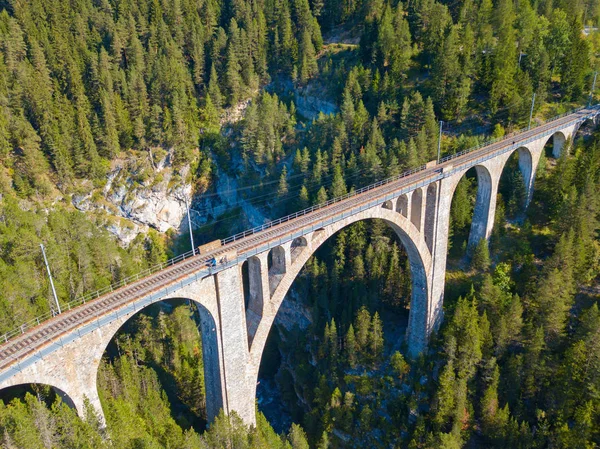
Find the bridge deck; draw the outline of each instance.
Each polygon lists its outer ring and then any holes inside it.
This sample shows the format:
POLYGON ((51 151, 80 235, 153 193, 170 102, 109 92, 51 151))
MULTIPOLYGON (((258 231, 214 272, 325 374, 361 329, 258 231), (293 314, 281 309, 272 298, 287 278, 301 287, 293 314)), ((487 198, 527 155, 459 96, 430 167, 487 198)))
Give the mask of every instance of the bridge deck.
POLYGON ((288 221, 228 243, 215 250, 185 260, 56 316, 12 339, 0 346, 0 371, 4 370, 21 358, 38 350, 72 330, 170 285, 175 284, 185 278, 202 271, 207 275, 211 274, 206 267, 207 262, 214 257, 218 260, 224 255, 234 250, 242 256, 270 242, 275 242, 290 235, 343 213, 352 214, 353 210, 398 191, 438 180, 448 175, 442 169, 458 170, 477 163, 498 153, 519 147, 526 142, 550 133, 557 128, 563 128, 598 113, 596 107, 581 110, 551 121, 530 130, 514 135, 429 168, 425 168, 411 175, 390 182, 288 221))

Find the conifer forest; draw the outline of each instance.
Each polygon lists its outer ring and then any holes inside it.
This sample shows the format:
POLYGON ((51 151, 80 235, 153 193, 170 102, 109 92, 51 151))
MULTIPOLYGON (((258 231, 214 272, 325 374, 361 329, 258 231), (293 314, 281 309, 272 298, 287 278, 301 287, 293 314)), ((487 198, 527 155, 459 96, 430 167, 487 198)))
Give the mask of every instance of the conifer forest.
MULTIPOLYGON (((190 250, 190 238, 181 194, 188 197, 196 246, 323 202, 436 160, 440 134, 441 156, 451 155, 600 100, 594 77, 600 66, 600 0, 0 0, 0 335, 53 310, 53 298, 40 245, 44 244, 60 304, 65 304, 190 250)), ((467 245, 478 185, 474 169, 460 180, 452 200, 443 323, 419 358, 409 357, 405 340, 412 286, 408 254, 394 231, 380 219, 360 221, 336 233, 310 258, 291 288, 271 329, 260 366, 256 426, 248 427, 236 413, 208 422, 202 349, 196 305, 183 299, 158 302, 129 319, 105 350, 97 380, 106 426, 90 407, 83 419, 47 385, 36 384, 0 390, 0 447, 8 449, 317 449, 600 448, 600 127, 584 125, 556 159, 549 142, 536 171, 533 197, 529 203, 515 152, 500 179, 493 232, 489 242, 467 245)))

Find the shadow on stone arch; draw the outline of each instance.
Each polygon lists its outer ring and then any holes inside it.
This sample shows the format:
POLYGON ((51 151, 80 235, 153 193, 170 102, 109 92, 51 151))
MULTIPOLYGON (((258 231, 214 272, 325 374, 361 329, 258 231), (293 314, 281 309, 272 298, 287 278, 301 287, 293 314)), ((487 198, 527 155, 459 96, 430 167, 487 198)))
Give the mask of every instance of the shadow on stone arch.
POLYGON ((426 303, 426 279, 423 267, 415 277, 411 265, 419 266, 419 262, 409 260, 408 251, 396 230, 385 219, 363 219, 339 230, 324 241, 305 262, 306 253, 297 261, 304 264, 300 269, 279 308, 262 353, 257 389, 258 409, 263 412, 277 432, 286 432, 291 422, 302 422, 306 404, 302 404, 300 398, 310 397, 315 386, 312 376, 324 360, 319 348, 325 326, 335 319, 341 355, 343 357, 345 335, 359 308, 364 305, 373 312, 377 310, 384 321, 384 334, 390 343, 386 346, 384 358, 402 347, 405 333, 409 322, 410 306, 415 288, 423 295, 422 302, 426 303), (365 241, 364 245, 355 247, 352 242, 365 241))
POLYGON ((173 418, 182 428, 192 427, 199 432, 205 430, 208 421, 217 414, 223 405, 219 359, 219 348, 218 333, 213 315, 200 303, 186 298, 171 298, 151 304, 128 319, 112 337, 104 352, 97 376, 97 383, 103 409, 122 394, 121 379, 127 378, 132 382, 143 382, 138 388, 163 390, 167 396, 173 418), (197 384, 197 388, 190 389, 185 383, 197 384))

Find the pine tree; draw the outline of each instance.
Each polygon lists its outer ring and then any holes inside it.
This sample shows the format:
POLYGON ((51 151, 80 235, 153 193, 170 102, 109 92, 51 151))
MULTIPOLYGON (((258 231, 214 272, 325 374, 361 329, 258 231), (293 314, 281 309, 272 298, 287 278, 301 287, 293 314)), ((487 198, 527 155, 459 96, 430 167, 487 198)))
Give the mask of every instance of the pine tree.
POLYGON ((317 446, 317 449, 329 449, 330 447, 329 438, 327 432, 324 431, 322 434, 321 438, 317 446))
POLYGON ((487 434, 493 435, 495 430, 496 420, 496 414, 499 407, 498 392, 498 387, 500 375, 499 369, 496 363, 495 359, 485 368, 492 371, 490 380, 484 391, 481 401, 482 427, 483 431, 487 434))
POLYGON ((329 359, 331 366, 335 366, 338 360, 339 356, 339 348, 337 328, 336 324, 334 319, 332 318, 329 328, 328 347, 329 359))
POLYGON ((335 164, 333 171, 333 177, 332 184, 330 189, 331 197, 335 198, 344 196, 347 192, 346 185, 343 176, 341 167, 339 164, 335 164))
POLYGON ((481 271, 487 271, 489 268, 491 263, 489 251, 488 241, 483 237, 477 244, 473 250, 473 253, 471 263, 471 267, 476 270, 481 271))
POLYGON ((242 86, 242 81, 240 75, 240 67, 233 43, 230 42, 228 46, 227 58, 226 84, 228 89, 229 105, 235 106, 240 98, 242 86))
POLYGON ((309 449, 309 445, 307 441, 307 437, 305 431, 299 425, 294 423, 291 427, 288 436, 292 449, 309 449))
POLYGON ((455 377, 454 364, 452 359, 449 359, 447 363, 444 367, 440 375, 436 394, 434 422, 439 426, 443 426, 447 422, 454 407, 455 399, 455 377))
POLYGON ((383 332, 383 327, 382 322, 379 316, 378 312, 375 312, 372 319, 370 327, 369 336, 369 345, 370 353, 371 357, 374 362, 378 362, 382 357, 384 341, 383 332))
POLYGON ((284 165, 282 169, 280 177, 278 186, 277 195, 280 199, 281 198, 288 194, 289 189, 287 179, 287 169, 285 165, 284 165))
POLYGON ((357 351, 359 354, 363 354, 367 353, 368 349, 369 334, 370 330, 371 322, 371 315, 365 307, 361 307, 361 309, 357 313, 354 326, 354 330, 356 334, 357 351))
POLYGON ((413 138, 410 138, 407 149, 407 161, 406 163, 407 169, 417 168, 420 164, 421 159, 419 156, 415 142, 413 138))
POLYGON ((326 190, 324 187, 321 187, 318 192, 316 198, 315 204, 319 205, 327 202, 328 198, 326 190))
POLYGON ((302 34, 300 45, 300 50, 299 59, 301 64, 300 67, 300 81, 305 84, 310 78, 318 72, 318 68, 314 45, 313 44, 309 29, 305 28, 302 34))
POLYGON ((301 210, 307 208, 309 205, 309 196, 308 191, 305 185, 303 184, 300 190, 299 197, 299 209, 301 210))
POLYGON ((207 96, 210 96, 214 105, 218 110, 223 104, 223 100, 219 84, 218 76, 215 67, 214 62, 211 66, 210 78, 208 85, 207 96))
POLYGON ((352 368, 356 368, 357 358, 357 352, 356 341, 355 337, 354 328, 351 323, 346 334, 344 343, 344 347, 349 366, 352 368))
POLYGON ((410 370, 410 366, 399 351, 395 351, 392 355, 390 359, 390 365, 394 371, 394 372, 401 383, 406 375, 410 370))

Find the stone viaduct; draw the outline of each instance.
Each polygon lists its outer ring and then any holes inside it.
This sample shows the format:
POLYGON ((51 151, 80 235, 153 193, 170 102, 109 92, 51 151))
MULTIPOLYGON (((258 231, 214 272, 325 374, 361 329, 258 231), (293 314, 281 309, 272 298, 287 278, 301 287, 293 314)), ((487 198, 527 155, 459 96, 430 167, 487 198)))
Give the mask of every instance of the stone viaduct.
POLYGON ((412 272, 412 294, 407 335, 408 353, 415 355, 425 350, 429 335, 441 324, 451 203, 456 185, 469 169, 474 168, 479 181, 469 241, 471 245, 489 237, 493 226, 499 180, 506 162, 514 152, 518 153, 519 166, 525 181, 528 203, 531 198, 537 166, 546 143, 553 139, 553 155, 557 158, 585 120, 595 121, 600 111, 595 107, 580 110, 553 120, 530 130, 510 136, 482 147, 434 162, 401 176, 383 181, 341 198, 201 248, 200 254, 160 269, 136 281, 74 307, 63 307, 63 313, 33 326, 22 326, 18 333, 0 337, 5 342, 0 347, 0 388, 36 383, 50 385, 83 416, 85 397, 103 418, 102 409, 96 386, 97 371, 107 345, 126 321, 149 304, 171 298, 184 298, 197 303, 200 316, 200 332, 202 337, 208 418, 213 418, 221 408, 227 413, 235 411, 249 424, 255 423, 255 397, 258 372, 264 346, 278 310, 295 278, 315 250, 339 230, 359 220, 380 219, 389 224, 399 237, 407 252, 412 272), (207 262, 214 258, 219 262, 214 266, 207 262))

